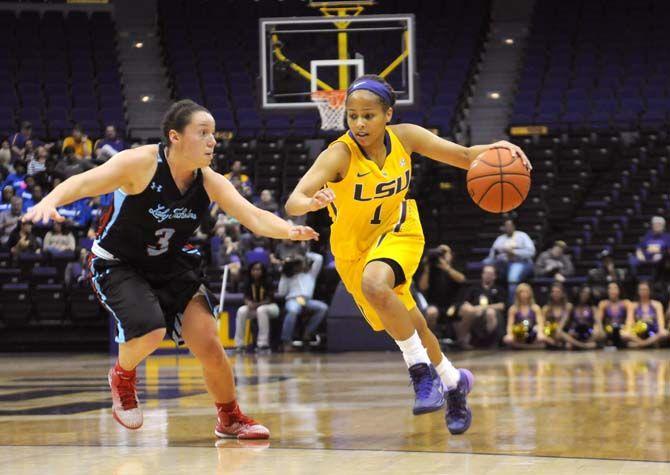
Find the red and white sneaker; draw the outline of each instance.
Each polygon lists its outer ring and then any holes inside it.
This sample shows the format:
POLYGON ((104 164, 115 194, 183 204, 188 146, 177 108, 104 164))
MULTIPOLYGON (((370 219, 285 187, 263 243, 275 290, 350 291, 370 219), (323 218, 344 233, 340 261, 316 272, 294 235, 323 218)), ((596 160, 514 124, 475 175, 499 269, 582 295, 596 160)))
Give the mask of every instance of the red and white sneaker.
POLYGON ((215 430, 215 435, 220 438, 255 439, 267 439, 271 436, 268 429, 253 419, 243 414, 236 403, 234 409, 230 411, 226 411, 217 405, 218 416, 217 423, 215 430))
POLYGON ((125 428, 133 430, 138 429, 143 425, 143 415, 139 406, 139 402, 136 391, 136 374, 134 369, 132 372, 121 369, 117 364, 115 367, 111 368, 108 374, 108 380, 111 390, 113 403, 112 410, 114 419, 125 428))

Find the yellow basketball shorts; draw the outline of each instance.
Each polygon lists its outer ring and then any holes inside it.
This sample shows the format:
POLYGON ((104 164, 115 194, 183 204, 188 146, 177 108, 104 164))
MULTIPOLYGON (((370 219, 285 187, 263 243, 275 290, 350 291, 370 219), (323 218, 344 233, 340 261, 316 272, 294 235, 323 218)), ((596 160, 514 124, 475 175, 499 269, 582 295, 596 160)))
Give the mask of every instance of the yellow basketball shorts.
POLYGON ((417 208, 414 200, 407 200, 407 212, 406 219, 387 232, 382 234, 368 251, 353 259, 341 259, 335 258, 335 266, 346 288, 351 294, 366 320, 375 331, 384 330, 384 326, 377 313, 368 302, 362 292, 362 280, 364 269, 369 262, 381 259, 390 259, 398 263, 404 272, 405 281, 393 289, 395 293, 409 311, 417 305, 410 292, 413 275, 416 271, 422 256, 425 242, 417 208))

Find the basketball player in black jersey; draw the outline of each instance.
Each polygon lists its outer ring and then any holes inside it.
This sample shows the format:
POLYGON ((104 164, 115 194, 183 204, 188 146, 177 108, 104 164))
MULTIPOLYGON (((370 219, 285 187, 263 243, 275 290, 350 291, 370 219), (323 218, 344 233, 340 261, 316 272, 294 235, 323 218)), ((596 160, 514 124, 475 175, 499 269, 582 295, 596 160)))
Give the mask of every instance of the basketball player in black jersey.
POLYGON ((237 403, 232 369, 219 340, 208 293, 199 274, 199 254, 185 246, 212 201, 256 234, 279 239, 305 240, 318 239, 318 234, 308 227, 291 225, 273 214, 256 208, 240 195, 226 178, 209 168, 213 156, 215 123, 208 110, 188 99, 172 104, 163 120, 162 129, 165 145, 148 145, 121 152, 99 167, 74 176, 63 182, 25 215, 24 221, 63 221, 56 208, 83 198, 114 192, 114 203, 102 223, 92 250, 91 269, 93 286, 102 304, 116 320, 119 358, 109 373, 114 418, 127 429, 138 429, 143 421, 135 386, 135 368, 158 347, 167 332, 184 341, 202 365, 206 387, 216 403, 218 418, 215 432, 218 437, 269 438, 268 429, 242 413, 237 403))

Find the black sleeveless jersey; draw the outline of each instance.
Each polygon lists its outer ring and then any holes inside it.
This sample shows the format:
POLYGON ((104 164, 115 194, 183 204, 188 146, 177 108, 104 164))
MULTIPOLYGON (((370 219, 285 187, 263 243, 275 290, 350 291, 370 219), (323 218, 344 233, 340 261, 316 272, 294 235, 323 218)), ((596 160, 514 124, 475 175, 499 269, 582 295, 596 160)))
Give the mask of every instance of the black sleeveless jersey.
POLYGON ((104 259, 116 259, 121 260, 141 269, 152 270, 159 270, 173 259, 176 253, 187 251, 184 247, 204 216, 208 211, 210 201, 203 184, 203 175, 201 170, 197 170, 197 176, 187 191, 182 195, 173 179, 161 143, 157 158, 157 168, 151 182, 140 194, 128 195, 120 189, 115 190, 113 202, 103 218, 92 250, 95 255, 104 259))

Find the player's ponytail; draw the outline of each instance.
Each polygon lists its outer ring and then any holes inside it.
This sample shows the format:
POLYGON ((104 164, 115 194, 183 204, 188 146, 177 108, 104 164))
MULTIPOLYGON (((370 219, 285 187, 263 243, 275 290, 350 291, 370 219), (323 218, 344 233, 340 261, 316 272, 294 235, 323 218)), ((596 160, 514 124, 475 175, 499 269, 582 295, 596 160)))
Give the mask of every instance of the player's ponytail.
POLYGON ((182 133, 184 129, 189 123, 193 114, 200 111, 209 113, 209 111, 204 107, 189 99, 185 99, 174 103, 170 107, 166 112, 161 123, 161 128, 165 145, 170 147, 169 131, 172 130, 182 133))

